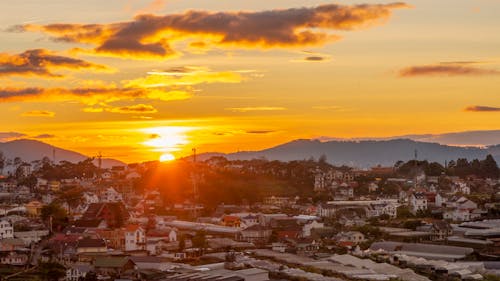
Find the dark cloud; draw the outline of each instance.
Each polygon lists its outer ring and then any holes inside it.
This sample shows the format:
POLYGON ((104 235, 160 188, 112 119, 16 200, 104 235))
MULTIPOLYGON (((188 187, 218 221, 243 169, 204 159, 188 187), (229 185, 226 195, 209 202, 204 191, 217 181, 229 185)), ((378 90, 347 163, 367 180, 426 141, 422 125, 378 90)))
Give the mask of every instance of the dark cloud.
POLYGON ((55 112, 48 111, 44 110, 32 110, 34 111, 30 111, 22 113, 21 116, 26 117, 53 117, 55 116, 55 112))
POLYGON ((277 131, 271 130, 248 130, 250 131, 246 131, 246 133, 251 134, 268 134, 276 132, 277 131))
POLYGON ((469 106, 465 108, 465 111, 474 112, 500 112, 500 107, 483 106, 479 106, 477 105, 475 106, 469 106))
POLYGON ((399 73, 402 77, 429 76, 477 76, 492 75, 496 75, 500 74, 500 71, 493 69, 486 69, 474 66, 470 66, 475 62, 452 62, 448 63, 442 63, 434 65, 411 66, 401 70, 399 73))
POLYGON ((148 58, 167 57, 176 55, 176 51, 171 48, 171 43, 188 38, 198 38, 191 44, 200 45, 199 39, 210 38, 210 43, 219 46, 237 46, 247 48, 265 48, 310 46, 321 45, 340 38, 330 32, 340 30, 353 30, 370 26, 383 22, 391 16, 393 9, 408 8, 407 4, 399 2, 390 4, 377 4, 349 5, 329 4, 308 8, 280 9, 256 12, 224 12, 190 11, 179 14, 170 14, 161 16, 149 15, 139 15, 133 21, 104 24, 63 24, 59 23, 46 25, 25 25, 11 28, 15 31, 39 31, 49 34, 57 41, 91 44, 96 47, 91 51, 101 54, 135 58, 148 58))
POLYGON ((7 141, 19 138, 25 137, 26 135, 27 134, 16 132, 0 132, 0 141, 7 141))
POLYGON ((329 58, 318 56, 311 56, 304 58, 304 60, 309 61, 323 61, 328 59, 329 58))
POLYGON ((39 139, 48 139, 56 137, 54 136, 56 135, 48 134, 39 134, 41 135, 37 135, 32 138, 39 139))
POLYGON ((0 53, 0 76, 11 76, 15 75, 24 76, 36 76, 61 77, 62 75, 51 72, 54 69, 58 69, 62 68, 74 70, 87 69, 100 70, 104 70, 108 69, 104 66, 88 62, 83 60, 62 56, 56 55, 47 50, 41 49, 32 49, 19 54, 14 54, 0 53))

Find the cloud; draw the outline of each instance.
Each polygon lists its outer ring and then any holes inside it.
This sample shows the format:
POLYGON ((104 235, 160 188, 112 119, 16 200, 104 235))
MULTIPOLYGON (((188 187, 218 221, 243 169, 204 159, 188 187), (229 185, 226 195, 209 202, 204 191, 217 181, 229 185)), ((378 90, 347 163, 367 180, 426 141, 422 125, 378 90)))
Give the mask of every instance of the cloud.
POLYGON ((500 112, 500 107, 483 106, 479 106, 477 105, 475 106, 469 106, 464 109, 465 111, 472 112, 500 112))
POLYGON ((26 134, 17 132, 0 132, 0 141, 5 142, 3 141, 8 141, 24 137, 26 136, 26 134))
POLYGON ((138 114, 136 113, 150 114, 158 112, 157 109, 150 105, 140 104, 135 105, 126 106, 118 107, 110 107, 112 106, 94 108, 92 107, 83 109, 84 112, 98 113, 103 112, 117 113, 126 114, 138 114))
POLYGON ((0 88, 0 103, 15 102, 44 102, 77 101, 90 107, 85 108, 84 112, 110 112, 123 113, 127 112, 154 113, 155 109, 147 107, 116 108, 108 104, 120 101, 148 100, 167 101, 190 99, 197 90, 194 86, 199 84, 218 83, 238 83, 251 76, 255 73, 249 70, 224 71, 220 72, 212 71, 205 67, 177 67, 161 71, 150 71, 147 76, 129 80, 120 81, 121 86, 100 81, 81 81, 73 88, 16 87, 15 86, 0 88))
POLYGON ((172 47, 173 42, 196 38, 196 42, 203 42, 212 46, 223 47, 262 48, 282 48, 323 45, 328 42, 338 40, 339 36, 331 33, 335 31, 349 31, 368 27, 385 22, 391 16, 393 9, 408 8, 407 4, 399 2, 390 4, 374 4, 352 5, 327 4, 309 8, 280 9, 255 12, 227 12, 187 11, 183 13, 159 16, 153 15, 144 15, 136 16, 133 21, 104 24, 85 24, 59 23, 44 25, 30 24, 12 27, 10 31, 35 31, 49 34, 54 41, 89 44, 95 47, 90 50, 79 50, 99 54, 140 59, 147 58, 166 58, 178 55, 172 47))
POLYGON ((144 14, 149 14, 157 12, 165 8, 167 0, 152 0, 148 5, 137 11, 136 12, 135 14, 137 15, 144 14))
POLYGON ((107 67, 82 60, 69 57, 56 55, 48 50, 42 49, 32 49, 19 54, 14 54, 0 53, 0 76, 12 76, 16 75, 21 76, 33 76, 56 77, 62 77, 62 75, 54 73, 52 70, 63 68, 73 70, 89 69, 102 71, 109 70, 107 67))
POLYGON ((56 135, 48 134, 39 134, 41 135, 37 135, 32 138, 39 139, 45 139, 54 138, 55 136, 56 135))
POLYGON ((249 130, 245 132, 248 134, 270 134, 275 132, 277 131, 271 130, 249 130))
POLYGON ((259 107, 242 107, 226 108, 226 110, 229 110, 235 112, 243 112, 262 111, 279 111, 286 110, 286 108, 282 107, 275 107, 261 106, 259 107))
POLYGON ((26 117, 50 117, 50 118, 55 116, 55 112, 48 111, 42 110, 32 110, 34 111, 30 111, 22 113, 21 116, 26 117))
POLYGON ((429 76, 474 76, 495 75, 499 75, 500 71, 493 69, 486 69, 474 66, 473 65, 479 62, 465 61, 463 62, 442 62, 438 64, 431 65, 413 66, 402 69, 398 74, 402 77, 429 76))
POLYGON ((43 88, 39 87, 27 88, 0 88, 0 103, 11 102, 34 101, 42 102, 65 101, 70 101, 75 100, 87 105, 107 104, 113 102, 124 100, 149 99, 165 101, 180 100, 191 98, 191 93, 181 90, 172 90, 164 88, 154 88, 150 89, 142 88, 134 88, 118 87, 110 85, 108 86, 102 86, 91 88, 87 87, 77 88, 43 88))
POLYGON ((125 86, 130 87, 141 87, 152 88, 170 86, 188 86, 200 84, 223 83, 240 83, 243 79, 242 74, 236 71, 232 71, 214 72, 207 68, 203 67, 175 67, 165 70, 167 71, 150 71, 146 77, 125 81, 125 86))

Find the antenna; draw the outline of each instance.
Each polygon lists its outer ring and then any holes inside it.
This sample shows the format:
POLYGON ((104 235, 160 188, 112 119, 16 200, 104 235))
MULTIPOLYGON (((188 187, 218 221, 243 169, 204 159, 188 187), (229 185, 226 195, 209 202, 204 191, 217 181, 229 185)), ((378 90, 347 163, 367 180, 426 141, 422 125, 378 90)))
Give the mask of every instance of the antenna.
POLYGON ((98 156, 97 154, 98 162, 98 167, 100 171, 102 167, 102 154, 99 150, 98 156))

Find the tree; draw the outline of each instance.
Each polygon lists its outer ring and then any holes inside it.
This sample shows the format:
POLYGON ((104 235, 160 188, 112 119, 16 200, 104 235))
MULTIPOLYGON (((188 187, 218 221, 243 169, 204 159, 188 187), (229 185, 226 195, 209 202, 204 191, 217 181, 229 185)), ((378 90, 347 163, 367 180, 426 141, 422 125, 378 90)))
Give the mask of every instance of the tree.
POLYGON ((62 265, 56 262, 43 262, 38 266, 38 271, 41 276, 43 280, 52 281, 57 281, 66 276, 66 268, 62 265))
POLYGON ((480 162, 481 177, 482 176, 488 178, 492 178, 496 179, 499 178, 500 174, 500 170, 496 162, 491 154, 488 154, 484 160, 480 162))
POLYGON ((183 251, 185 248, 185 235, 181 235, 179 239, 178 247, 179 251, 183 251))
POLYGON ((98 281, 97 274, 95 272, 91 271, 90 271, 84 276, 86 277, 81 278, 81 281, 98 281))
POLYGON ((193 247, 198 248, 204 249, 206 246, 207 241, 206 240, 206 236, 205 231, 201 230, 198 230, 195 235, 192 239, 193 247))
POLYGON ((6 160, 6 159, 2 151, 0 151, 0 175, 3 174, 3 169, 5 168, 6 160))
POLYGON ((41 217, 45 222, 49 224, 51 223, 52 224, 52 228, 55 229, 60 230, 67 226, 69 220, 66 212, 62 207, 55 203, 53 203, 42 207, 41 213, 41 217))

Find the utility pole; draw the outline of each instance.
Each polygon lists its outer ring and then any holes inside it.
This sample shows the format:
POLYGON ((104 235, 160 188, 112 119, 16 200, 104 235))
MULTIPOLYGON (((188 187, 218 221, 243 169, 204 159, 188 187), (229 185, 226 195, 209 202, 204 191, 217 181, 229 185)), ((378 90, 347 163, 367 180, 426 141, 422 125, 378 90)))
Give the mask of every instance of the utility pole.
POLYGON ((193 187, 193 215, 196 219, 197 215, 197 209, 198 195, 197 176, 198 176, 197 172, 196 148, 194 148, 192 149, 193 155, 193 171, 191 177, 192 177, 193 187))

